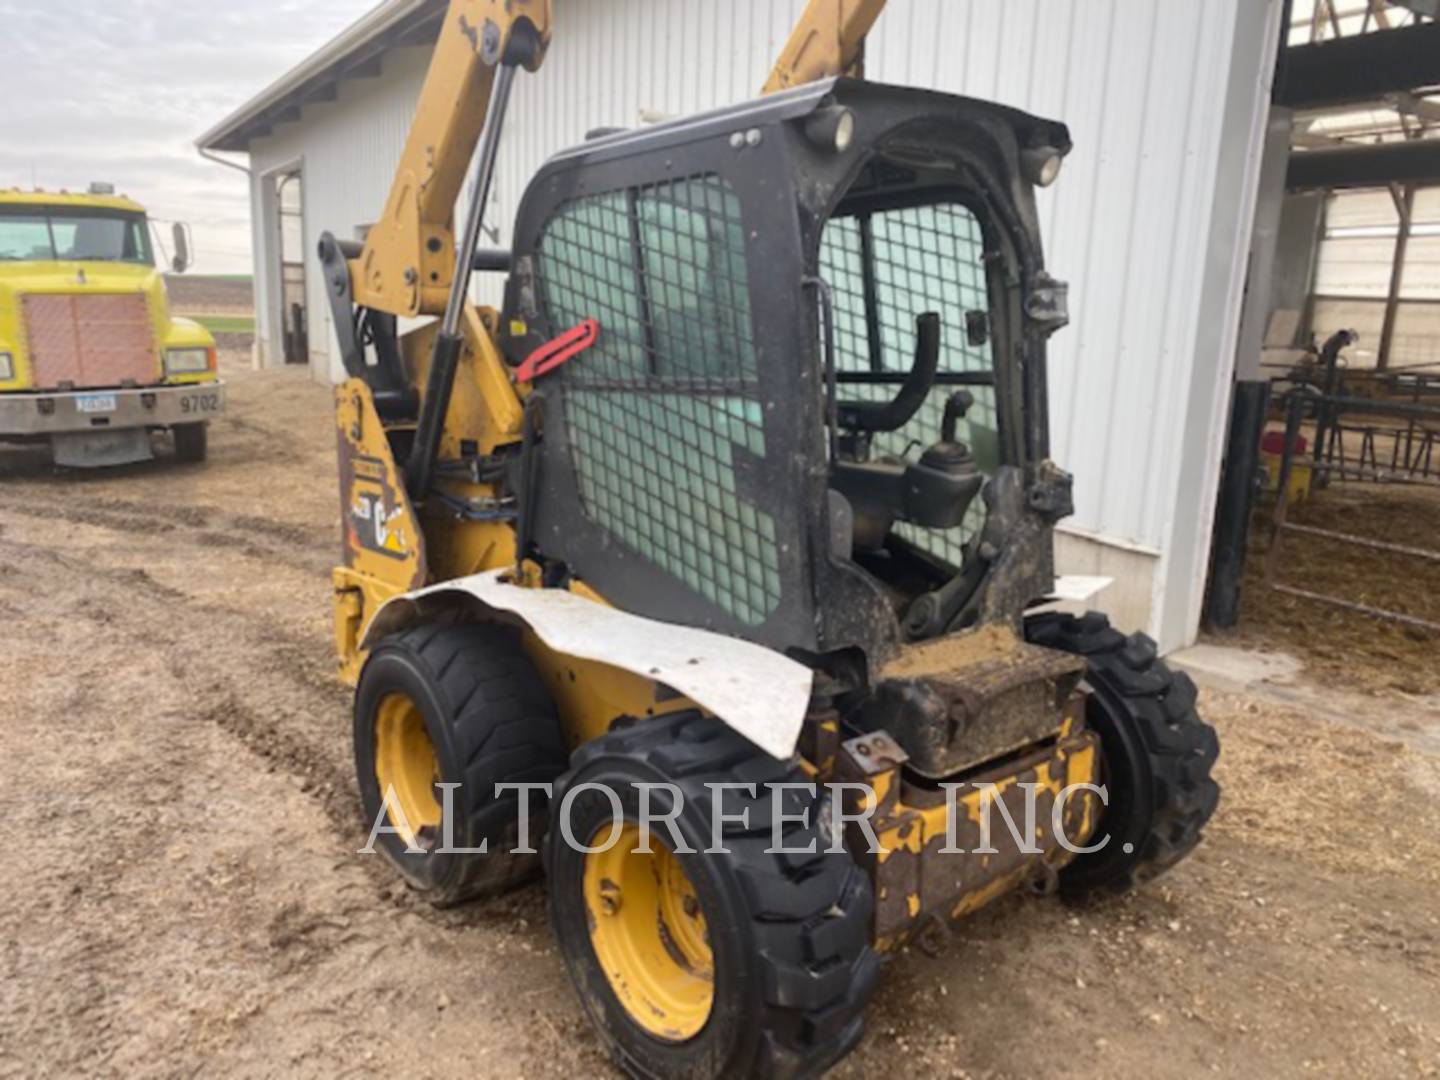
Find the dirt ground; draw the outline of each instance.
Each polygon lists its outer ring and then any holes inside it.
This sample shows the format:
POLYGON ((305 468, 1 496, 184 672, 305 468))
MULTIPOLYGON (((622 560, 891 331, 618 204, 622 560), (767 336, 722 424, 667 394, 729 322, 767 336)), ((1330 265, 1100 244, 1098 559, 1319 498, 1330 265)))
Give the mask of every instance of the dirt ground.
MULTIPOLYGON (((5 621, 5 693, 0 696, 0 817, 10 828, 0 872, 0 1075, 609 1076, 545 928, 543 888, 440 915, 413 900, 376 858, 356 855, 365 834, 353 794, 346 693, 332 676, 328 574, 338 546, 328 391, 294 371, 252 374, 230 357, 231 411, 212 431, 210 464, 192 469, 167 461, 107 475, 58 475, 35 453, 0 451, 0 616, 5 621)), ((863 1047, 837 1071, 844 1078, 895 1072, 956 1077, 1440 1075, 1440 765, 1396 740, 1250 697, 1205 695, 1201 704, 1222 735, 1222 807, 1197 855, 1133 896, 1082 909, 1016 895, 960 925, 942 956, 907 953, 887 966, 863 1047)))

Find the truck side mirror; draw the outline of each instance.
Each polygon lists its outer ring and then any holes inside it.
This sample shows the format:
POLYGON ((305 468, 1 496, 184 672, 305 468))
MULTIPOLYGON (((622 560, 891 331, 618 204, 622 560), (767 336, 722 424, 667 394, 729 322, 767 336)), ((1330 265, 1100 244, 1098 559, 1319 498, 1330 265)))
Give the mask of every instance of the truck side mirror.
POLYGON ((172 262, 173 271, 178 274, 185 273, 192 263, 192 256, 188 226, 178 221, 173 227, 174 256, 172 262))

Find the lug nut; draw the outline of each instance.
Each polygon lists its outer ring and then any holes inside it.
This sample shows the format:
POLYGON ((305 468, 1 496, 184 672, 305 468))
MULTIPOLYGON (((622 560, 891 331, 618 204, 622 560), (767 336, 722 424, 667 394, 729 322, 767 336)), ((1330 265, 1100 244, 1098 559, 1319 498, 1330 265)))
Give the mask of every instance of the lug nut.
POLYGON ((611 916, 617 915, 622 905, 622 895, 619 886, 612 882, 607 880, 600 885, 600 902, 602 909, 606 915, 611 916))

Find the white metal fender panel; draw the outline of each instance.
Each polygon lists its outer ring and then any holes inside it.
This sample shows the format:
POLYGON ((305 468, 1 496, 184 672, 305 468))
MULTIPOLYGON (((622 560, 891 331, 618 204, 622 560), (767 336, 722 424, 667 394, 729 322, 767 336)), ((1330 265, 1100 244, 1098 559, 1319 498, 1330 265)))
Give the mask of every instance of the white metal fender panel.
POLYGON ((363 647, 369 648, 410 621, 425 598, 446 593, 465 593, 490 608, 519 616, 549 648, 582 659, 604 663, 660 682, 698 703, 770 755, 782 760, 793 755, 812 693, 812 670, 764 646, 708 631, 644 618, 575 595, 564 589, 523 588, 506 582, 509 570, 500 569, 448 582, 392 599, 377 612, 366 632, 363 647))
POLYGON ((1095 606, 1096 597, 1116 580, 1110 577, 1077 575, 1065 575, 1056 577, 1054 587, 1049 595, 1026 610, 1026 616, 1055 612, 1083 614, 1095 606))
POLYGON ((1114 583, 1114 578, 1101 576, 1063 575, 1056 578, 1052 596, 1053 600, 1079 604, 1091 603, 1099 593, 1114 583))

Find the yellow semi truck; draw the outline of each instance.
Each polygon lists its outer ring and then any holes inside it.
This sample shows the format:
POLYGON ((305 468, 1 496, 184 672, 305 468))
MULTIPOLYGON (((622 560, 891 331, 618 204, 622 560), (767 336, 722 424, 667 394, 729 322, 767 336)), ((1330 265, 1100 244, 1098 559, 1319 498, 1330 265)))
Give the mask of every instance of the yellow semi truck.
MULTIPOLYGON (((151 223, 141 205, 97 183, 86 193, 0 190, 0 442, 50 442, 56 464, 71 467, 111 466, 152 459, 152 431, 170 431, 179 460, 197 463, 206 457, 208 422, 224 412, 225 390, 218 376, 216 344, 210 333, 195 321, 171 316, 162 270, 157 267, 151 223)), ((172 269, 181 273, 189 264, 188 230, 176 225, 172 269)))

